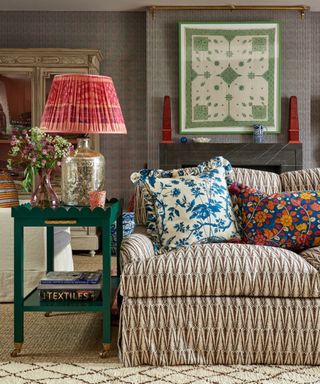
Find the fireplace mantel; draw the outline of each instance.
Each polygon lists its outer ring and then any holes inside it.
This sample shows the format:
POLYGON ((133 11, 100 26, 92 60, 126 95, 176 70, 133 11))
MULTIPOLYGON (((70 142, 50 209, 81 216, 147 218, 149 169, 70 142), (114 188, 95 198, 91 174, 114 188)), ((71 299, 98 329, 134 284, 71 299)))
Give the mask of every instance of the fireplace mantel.
POLYGON ((288 171, 298 170, 303 168, 302 157, 302 144, 278 144, 232 143, 188 143, 184 144, 178 143, 160 144, 160 168, 165 169, 170 169, 196 165, 215 156, 222 156, 230 161, 234 167, 240 167, 264 170, 280 173, 288 171))

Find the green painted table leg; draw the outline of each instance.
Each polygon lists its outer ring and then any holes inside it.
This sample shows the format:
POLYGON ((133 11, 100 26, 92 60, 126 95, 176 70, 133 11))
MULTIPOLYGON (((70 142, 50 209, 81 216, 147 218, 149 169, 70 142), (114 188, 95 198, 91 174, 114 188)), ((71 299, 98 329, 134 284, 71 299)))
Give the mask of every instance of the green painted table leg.
POLYGON ((53 271, 54 269, 54 227, 47 227, 47 272, 53 271))
POLYGON ((103 350, 100 356, 105 358, 107 353, 111 346, 111 272, 110 274, 111 266, 111 237, 110 218, 108 221, 102 228, 102 243, 103 265, 103 284, 102 288, 103 306, 103 337, 102 335, 103 350))
POLYGON ((14 349, 10 356, 15 357, 21 350, 24 339, 24 313, 23 309, 24 293, 24 230, 23 226, 18 223, 16 219, 14 221, 14 349))

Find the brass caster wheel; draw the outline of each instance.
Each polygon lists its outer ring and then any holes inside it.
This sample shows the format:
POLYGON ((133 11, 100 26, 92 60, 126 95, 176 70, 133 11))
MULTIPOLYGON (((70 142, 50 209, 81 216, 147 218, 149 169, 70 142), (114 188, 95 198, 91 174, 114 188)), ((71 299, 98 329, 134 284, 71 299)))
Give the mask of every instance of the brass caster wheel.
POLYGON ((103 343, 103 351, 99 353, 99 356, 102 358, 106 358, 111 348, 111 342, 110 344, 108 343, 103 343))
POLYGON ((11 357, 17 357, 20 352, 21 354, 21 351, 23 343, 15 343, 14 345, 14 349, 11 353, 11 357))
POLYGON ((44 316, 46 317, 50 317, 50 312, 46 312, 44 316))

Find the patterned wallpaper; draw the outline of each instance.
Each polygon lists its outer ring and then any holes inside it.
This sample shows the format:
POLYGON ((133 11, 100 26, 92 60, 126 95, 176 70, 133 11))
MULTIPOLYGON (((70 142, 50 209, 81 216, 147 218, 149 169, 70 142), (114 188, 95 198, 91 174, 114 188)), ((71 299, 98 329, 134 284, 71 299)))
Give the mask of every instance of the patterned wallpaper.
POLYGON ((63 48, 96 48, 101 50, 104 57, 101 68, 101 74, 106 74, 113 78, 124 116, 128 133, 127 135, 101 135, 101 152, 106 156, 106 180, 108 197, 121 197, 128 201, 133 191, 133 187, 129 177, 132 172, 143 167, 147 159, 146 118, 145 100, 146 94, 146 82, 145 13, 140 12, 12 12, 0 12, 0 48, 36 48, 40 47, 63 48))
MULTIPOLYGON (((152 14, 147 14, 147 118, 148 140, 148 165, 152 167, 158 165, 158 144, 161 140, 161 125, 163 102, 163 95, 170 95, 172 106, 172 121, 174 132, 174 138, 177 142, 179 137, 178 116, 178 89, 179 85, 178 40, 178 21, 280 21, 282 26, 282 49, 283 53, 282 66, 283 77, 282 86, 282 133, 278 135, 273 134, 268 136, 266 142, 274 142, 287 143, 289 97, 293 95, 298 96, 300 127, 300 139, 304 145, 304 167, 319 165, 320 156, 316 157, 313 147, 317 145, 310 138, 311 130, 310 120, 311 116, 310 106, 311 94, 311 65, 312 53, 315 46, 319 56, 320 51, 318 47, 319 43, 311 44, 311 33, 314 40, 319 39, 319 32, 320 14, 307 14, 305 20, 301 20, 299 14, 294 12, 268 11, 233 12, 227 11, 175 11, 173 12, 158 12, 153 19, 152 14), (318 33, 311 32, 317 23, 318 33)), ((252 135, 214 135, 210 137, 216 142, 252 142, 252 135)), ((313 91, 320 95, 319 87, 313 91)))

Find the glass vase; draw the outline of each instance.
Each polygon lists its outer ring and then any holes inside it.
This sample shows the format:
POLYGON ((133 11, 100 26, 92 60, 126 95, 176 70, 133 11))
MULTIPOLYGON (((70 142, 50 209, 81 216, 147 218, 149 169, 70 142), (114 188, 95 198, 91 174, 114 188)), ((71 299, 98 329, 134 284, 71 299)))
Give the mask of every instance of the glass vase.
POLYGON ((35 189, 31 197, 30 203, 32 207, 46 208, 48 207, 55 208, 60 206, 59 198, 58 197, 51 184, 51 175, 52 169, 41 169, 39 172, 35 189))

